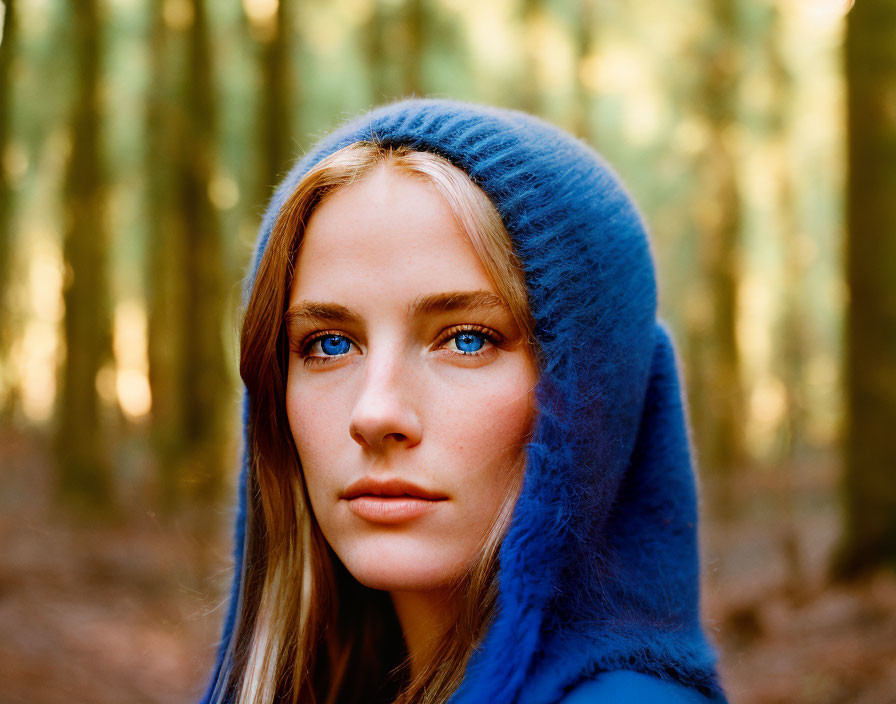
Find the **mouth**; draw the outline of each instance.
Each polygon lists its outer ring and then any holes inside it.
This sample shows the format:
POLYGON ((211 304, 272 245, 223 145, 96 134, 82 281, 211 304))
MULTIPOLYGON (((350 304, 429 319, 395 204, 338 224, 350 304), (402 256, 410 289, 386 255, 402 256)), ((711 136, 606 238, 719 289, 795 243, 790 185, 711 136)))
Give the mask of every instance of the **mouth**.
POLYGON ((351 511, 361 518, 370 522, 384 524, 394 524, 412 520, 421 517, 436 508, 440 503, 448 500, 447 496, 436 491, 425 488, 400 479, 391 479, 385 480, 366 477, 357 481, 348 487, 341 498, 346 500, 351 511))
POLYGON ((387 496, 361 495, 348 501, 349 509, 357 516, 370 522, 384 524, 396 524, 419 518, 433 510, 446 499, 425 499, 409 496, 387 496))
POLYGON ((435 490, 425 488, 402 479, 379 479, 368 477, 364 477, 349 486, 341 497, 348 500, 366 496, 378 498, 409 498, 433 501, 446 500, 447 496, 435 490))

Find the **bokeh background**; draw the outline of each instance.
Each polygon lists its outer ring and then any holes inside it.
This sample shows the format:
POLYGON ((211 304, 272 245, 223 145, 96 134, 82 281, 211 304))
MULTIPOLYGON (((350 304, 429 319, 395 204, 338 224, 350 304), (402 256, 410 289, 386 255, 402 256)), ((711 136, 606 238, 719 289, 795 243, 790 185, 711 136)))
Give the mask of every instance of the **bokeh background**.
POLYGON ((229 580, 240 385, 237 372, 241 282, 264 205, 285 168, 324 132, 375 104, 408 95, 444 96, 519 108, 542 115, 591 143, 615 166, 644 212, 657 258, 662 315, 674 332, 686 381, 702 498, 703 608, 732 703, 896 703, 896 179, 896 4, 889 0, 395 0, 5 0, 0 74, 0 704, 195 702, 213 661, 229 580))

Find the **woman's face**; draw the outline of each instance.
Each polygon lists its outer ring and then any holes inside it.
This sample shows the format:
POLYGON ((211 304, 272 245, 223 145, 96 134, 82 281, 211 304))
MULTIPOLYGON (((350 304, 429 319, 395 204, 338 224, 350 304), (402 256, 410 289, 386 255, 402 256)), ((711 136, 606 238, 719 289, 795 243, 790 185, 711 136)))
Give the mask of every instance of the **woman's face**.
POLYGON ((535 362, 508 309, 489 280, 473 248, 440 195, 429 184, 381 165, 359 182, 338 191, 317 208, 308 223, 298 257, 287 319, 291 348, 287 386, 287 413, 316 519, 327 541, 352 575, 366 586, 383 590, 414 591, 438 589, 468 568, 507 493, 518 482, 524 461, 523 448, 534 419, 535 362))

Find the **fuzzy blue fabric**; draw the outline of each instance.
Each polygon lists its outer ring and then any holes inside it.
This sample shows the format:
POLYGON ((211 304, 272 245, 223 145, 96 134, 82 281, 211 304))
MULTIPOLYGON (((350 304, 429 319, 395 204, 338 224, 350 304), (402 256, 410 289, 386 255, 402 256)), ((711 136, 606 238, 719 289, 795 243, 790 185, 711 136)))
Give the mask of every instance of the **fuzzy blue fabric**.
POLYGON ((724 700, 720 694, 710 699, 695 690, 676 683, 660 680, 651 676, 625 670, 618 670, 599 674, 596 678, 584 682, 564 697, 559 704, 590 704, 611 703, 638 704, 718 704, 724 700))
MULTIPOLYGON (((367 139, 439 153, 466 172, 494 202, 523 262, 544 365, 536 391, 540 410, 521 494, 500 551, 498 612, 481 646, 472 658, 451 704, 544 704, 558 701, 577 685, 613 671, 631 671, 724 701, 715 669, 715 655, 700 626, 696 488, 676 357, 667 328, 657 318, 655 271, 645 227, 635 205, 609 166, 587 145, 546 122, 522 113, 444 100, 414 99, 379 108, 333 132, 295 165, 274 194, 261 228, 249 289, 279 209, 304 174, 324 157, 351 143, 367 139)), ((242 565, 246 505, 244 460, 236 534, 236 565, 242 565)), ((241 576, 236 572, 216 676, 233 629, 241 576)), ((620 693, 611 700, 633 702, 620 693)))

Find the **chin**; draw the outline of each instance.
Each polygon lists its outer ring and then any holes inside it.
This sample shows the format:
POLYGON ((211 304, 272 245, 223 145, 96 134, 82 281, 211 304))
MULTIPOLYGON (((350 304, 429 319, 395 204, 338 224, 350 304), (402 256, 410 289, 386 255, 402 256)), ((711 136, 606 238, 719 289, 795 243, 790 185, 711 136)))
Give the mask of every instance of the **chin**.
POLYGON ((446 559, 444 545, 423 546, 419 545, 408 545, 406 541, 390 539, 364 541, 365 545, 358 545, 349 550, 335 550, 348 571, 359 582, 369 588, 385 591, 429 591, 445 588, 463 569, 462 562, 446 559))

